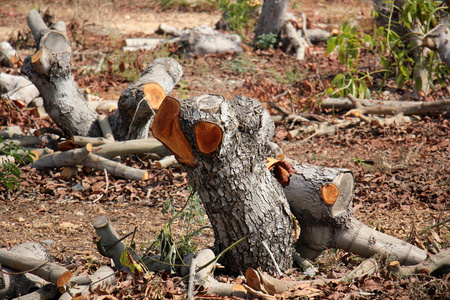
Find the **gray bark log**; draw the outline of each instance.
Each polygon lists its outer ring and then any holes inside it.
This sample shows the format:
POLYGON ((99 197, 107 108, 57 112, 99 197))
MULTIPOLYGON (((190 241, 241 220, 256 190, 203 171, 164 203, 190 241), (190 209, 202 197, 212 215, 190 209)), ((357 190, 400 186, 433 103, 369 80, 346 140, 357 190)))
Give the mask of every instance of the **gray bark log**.
POLYGON ((259 36, 263 34, 267 34, 272 33, 278 36, 283 25, 286 13, 288 1, 286 0, 265 0, 262 7, 262 11, 258 21, 257 27, 255 31, 255 35, 254 42, 256 42, 259 36))
POLYGON ((38 89, 44 101, 44 106, 48 114, 62 130, 71 135, 100 136, 101 131, 97 121, 98 114, 90 109, 82 94, 78 90, 71 73, 71 50, 70 43, 64 32, 48 28, 45 24, 37 11, 33 10, 29 14, 28 19, 28 23, 36 42, 38 52, 34 56, 30 56, 26 58, 22 67, 22 71, 33 83, 38 89))
POLYGON ((207 95, 186 100, 181 102, 180 120, 182 129, 193 148, 195 167, 186 167, 189 179, 196 188, 203 202, 213 228, 216 240, 216 251, 220 252, 244 236, 248 239, 225 254, 224 265, 230 272, 245 272, 246 268, 260 266, 266 271, 275 272, 275 267, 268 253, 262 245, 263 240, 267 243, 281 269, 285 270, 291 267, 292 260, 291 243, 291 227, 290 210, 281 187, 265 165, 265 144, 274 134, 274 125, 269 114, 257 101, 241 96, 229 101, 220 96, 207 95), (219 126, 223 133, 223 138, 218 150, 210 154, 202 154, 195 145, 194 126, 200 121, 211 122, 219 126))
MULTIPOLYGON (((47 27, 37 11, 33 10, 28 15, 28 23, 37 44, 37 52, 32 56, 26 58, 22 67, 22 71, 38 89, 44 101, 44 107, 48 114, 63 131, 69 136, 77 135, 95 137, 102 136, 102 132, 98 123, 98 114, 92 109, 79 91, 71 73, 71 49, 70 42, 65 33, 65 28, 61 22, 50 28, 47 27)), ((142 89, 146 83, 151 82, 159 84, 167 95, 182 77, 182 69, 178 62, 169 58, 161 58, 154 61, 144 70, 141 78, 129 86, 120 97, 117 111, 109 119, 116 140, 135 139, 142 139, 147 137, 151 118, 154 114, 147 102, 142 89)))
POLYGON ((368 258, 375 254, 384 253, 407 265, 421 263, 427 256, 426 251, 393 237, 375 230, 359 222, 353 215, 352 205, 354 180, 350 170, 326 168, 303 164, 294 166, 297 173, 291 175, 291 182, 284 190, 292 212, 299 222, 301 229, 301 233, 296 246, 297 251, 305 258, 315 258, 324 250, 330 248, 340 248, 368 258), (322 201, 321 190, 324 185, 330 183, 337 185, 339 192, 336 202, 330 206, 322 201))
POLYGON ((183 74, 181 65, 173 59, 169 58, 160 58, 155 60, 144 69, 141 77, 124 90, 118 102, 118 109, 109 119, 112 129, 115 135, 115 139, 120 141, 134 139, 143 139, 147 138, 151 119, 154 115, 154 111, 144 95, 143 88, 148 83, 157 83, 162 87, 166 95, 168 95, 181 78, 183 74))

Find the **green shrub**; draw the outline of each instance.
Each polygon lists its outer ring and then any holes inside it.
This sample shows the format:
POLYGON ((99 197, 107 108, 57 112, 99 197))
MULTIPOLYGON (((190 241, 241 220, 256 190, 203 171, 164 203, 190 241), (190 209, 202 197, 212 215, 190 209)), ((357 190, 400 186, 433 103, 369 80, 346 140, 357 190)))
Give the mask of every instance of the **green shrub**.
POLYGON ((23 149, 12 142, 6 143, 0 135, 0 149, 4 156, 11 159, 6 159, 2 161, 0 168, 0 183, 4 186, 9 189, 13 189, 20 188, 19 180, 21 179, 21 174, 17 164, 15 163, 25 164, 25 160, 32 161, 35 156, 31 151, 23 149))

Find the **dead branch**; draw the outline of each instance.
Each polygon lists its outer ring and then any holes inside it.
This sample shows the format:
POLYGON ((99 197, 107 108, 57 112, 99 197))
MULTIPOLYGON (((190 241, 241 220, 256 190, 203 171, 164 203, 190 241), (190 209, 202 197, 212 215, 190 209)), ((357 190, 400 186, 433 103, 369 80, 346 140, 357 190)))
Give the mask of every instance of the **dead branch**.
POLYGON ((112 158, 118 156, 133 154, 155 154, 162 158, 171 154, 163 144, 154 138, 146 138, 148 139, 122 141, 103 144, 93 148, 92 153, 107 158, 112 158))
MULTIPOLYGON (((108 217, 104 216, 99 216, 93 221, 93 226, 97 234, 101 238, 100 242, 107 255, 113 260, 114 266, 120 270, 129 270, 129 268, 121 264, 120 259, 122 254, 126 248, 125 244, 121 241, 119 236, 112 225, 108 217)), ((139 260, 137 256, 133 254, 135 260, 139 260)))
POLYGON ((360 114, 383 114, 394 115, 402 113, 405 115, 431 115, 448 114, 450 110, 450 99, 439 100, 432 102, 404 101, 387 101, 377 100, 357 99, 354 101, 348 98, 327 98, 322 101, 322 108, 332 108, 340 110, 351 110, 346 114, 357 116, 360 114), (361 105, 360 108, 356 106, 361 105))
POLYGON ((177 165, 179 163, 174 155, 169 155, 160 160, 155 162, 155 164, 156 168, 160 170, 168 167, 173 165, 177 165))
POLYGON ((53 284, 47 284, 31 293, 25 295, 21 295, 18 297, 11 300, 30 300, 51 299, 57 299, 61 295, 57 286, 53 284))
POLYGON ((83 148, 75 149, 62 152, 59 151, 52 154, 46 155, 41 157, 32 164, 32 167, 39 168, 51 168, 70 167, 78 165, 82 165, 94 169, 102 171, 106 169, 111 175, 132 180, 148 180, 148 172, 138 169, 126 166, 118 162, 115 162, 92 153, 93 147, 89 143, 83 148))
POLYGON ((424 261, 420 263, 415 265, 405 266, 401 266, 399 261, 395 261, 391 262, 388 269, 392 272, 399 276, 409 276, 417 274, 425 274, 429 275, 443 269, 448 269, 446 270, 448 273, 450 266, 450 249, 441 252, 433 255, 429 255, 424 261))

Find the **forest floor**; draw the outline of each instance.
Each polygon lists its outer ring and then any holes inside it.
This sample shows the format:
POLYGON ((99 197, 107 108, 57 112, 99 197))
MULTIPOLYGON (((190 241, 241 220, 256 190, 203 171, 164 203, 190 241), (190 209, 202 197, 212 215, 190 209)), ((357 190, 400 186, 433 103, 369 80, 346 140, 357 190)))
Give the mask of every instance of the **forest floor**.
MULTIPOLYGON (((425 229, 450 217, 450 123, 448 118, 426 116, 421 120, 397 126, 375 127, 363 122, 340 129, 334 134, 320 136, 304 135, 292 140, 286 138, 288 131, 302 124, 278 123, 274 139, 291 159, 320 166, 346 168, 353 171, 355 178, 354 208, 356 217, 364 223, 401 239, 407 240, 434 253, 450 245, 449 223, 421 233, 425 229)), ((20 190, 10 190, 0 187, 0 249, 30 241, 55 241, 48 247, 55 260, 64 264, 69 261, 78 263, 75 273, 87 273, 106 261, 97 251, 92 239, 96 235, 91 224, 100 215, 107 215, 120 235, 125 235, 137 228, 135 242, 139 251, 147 250, 163 228, 187 200, 189 194, 186 173, 178 167, 157 171, 152 160, 133 156, 126 159, 126 163, 150 171, 150 180, 141 182, 118 179, 99 172, 80 171, 71 179, 63 179, 59 169, 37 170, 26 166, 21 168, 22 177, 20 190)), ((17 47, 23 57, 32 54, 34 42, 25 23, 28 11, 38 7, 56 20, 66 21, 73 49, 73 72, 78 86, 101 98, 117 100, 126 86, 139 77, 141 67, 156 58, 171 55, 171 47, 161 47, 155 50, 125 53, 121 50, 126 37, 162 37, 154 33, 160 22, 187 29, 202 24, 212 26, 221 18, 218 10, 195 9, 162 11, 148 1, 44 1, 38 2, 5 0, 0 7, 0 41, 7 40, 17 47), (106 63, 99 74, 81 72, 87 66, 96 66, 103 56, 106 63)), ((255 50, 246 45, 243 55, 225 55, 177 59, 183 67, 184 76, 171 95, 175 97, 185 98, 209 93, 222 95, 229 99, 242 94, 266 103, 275 99, 280 106, 294 113, 307 112, 331 121, 345 118, 344 112, 321 109, 319 104, 323 93, 335 76, 345 70, 336 57, 325 55, 326 43, 311 47, 305 60, 299 61, 279 50, 255 50)), ((331 284, 317 288, 323 290, 320 299, 443 299, 449 296, 449 276, 425 276, 402 279, 389 275, 385 266, 377 273, 348 284, 331 284)), ((342 20, 351 19, 369 30, 371 26, 371 7, 352 0, 315 2, 299 0, 291 11, 305 13, 309 22, 327 24, 328 29, 338 29, 342 20)), ((184 284, 172 285, 179 277, 154 275, 153 279, 138 287, 128 286, 113 294, 120 299, 135 297, 139 299, 147 288, 149 298, 182 299, 187 291, 184 284)), ((353 269, 362 259, 341 250, 326 250, 314 263, 319 277, 336 278, 353 269)), ((17 125, 27 132, 38 127, 55 126, 49 118, 38 119, 24 111, 16 111, 3 99, 0 103, 0 128, 17 125)), ((199 203, 193 203, 187 212, 175 220, 172 228, 176 241, 208 223, 199 203)), ((412 91, 407 87, 399 90, 389 80, 379 93, 373 90, 373 99, 408 99, 412 91)), ((198 249, 214 246, 212 229, 205 229, 192 240, 198 249)), ((372 70, 380 67, 377 55, 361 53, 360 65, 372 70)), ((437 87, 425 100, 432 100, 450 96, 447 89, 437 87)), ((1 67, 0 72, 19 74, 17 69, 1 67)), ((250 34, 244 37, 244 42, 252 41, 250 34)), ((280 114, 267 106, 271 114, 280 114)), ((294 293, 283 297, 295 299, 294 293)))

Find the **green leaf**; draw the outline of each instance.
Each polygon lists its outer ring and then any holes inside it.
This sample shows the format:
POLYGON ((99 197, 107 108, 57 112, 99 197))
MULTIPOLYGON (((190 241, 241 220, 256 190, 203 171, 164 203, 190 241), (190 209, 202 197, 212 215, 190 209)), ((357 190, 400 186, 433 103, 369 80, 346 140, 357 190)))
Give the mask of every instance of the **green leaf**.
POLYGON ((329 38, 327 42, 327 55, 328 55, 332 52, 333 52, 336 47, 337 43, 337 38, 338 37, 334 36, 330 38, 329 38))

